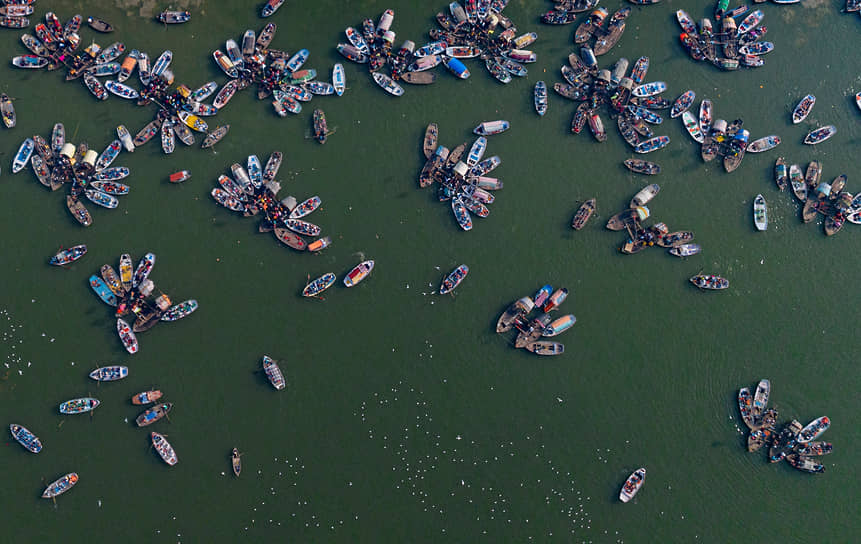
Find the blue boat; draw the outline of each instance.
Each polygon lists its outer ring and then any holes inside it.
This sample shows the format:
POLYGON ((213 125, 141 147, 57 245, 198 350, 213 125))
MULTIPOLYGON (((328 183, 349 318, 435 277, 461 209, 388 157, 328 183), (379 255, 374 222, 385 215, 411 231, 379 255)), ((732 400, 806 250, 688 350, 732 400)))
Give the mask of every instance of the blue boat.
POLYGON ((663 120, 661 116, 641 106, 628 105, 627 108, 629 112, 638 117, 649 123, 654 124, 661 124, 663 120))
POLYGON ((12 170, 13 173, 17 173, 25 167, 29 161, 35 146, 35 141, 31 138, 27 138, 21 145, 13 161, 12 170))
POLYGON ((38 453, 42 450, 42 445, 38 437, 37 437, 31 432, 23 426, 15 424, 10 424, 10 431, 13 437, 17 441, 29 451, 33 453, 38 453))
POLYGON ((537 291, 533 297, 534 306, 540 308, 544 303, 550 296, 553 290, 551 285, 548 284, 543 286, 537 291))
POLYGON ((306 62, 309 57, 310 53, 307 49, 301 49, 290 58, 286 65, 285 69, 290 72, 294 72, 300 69, 302 65, 306 62))
POLYGON ((302 296, 307 297, 316 296, 328 288, 335 282, 336 278, 335 274, 330 272, 325 274, 306 285, 302 292, 302 296))
POLYGON ((259 158, 255 155, 249 155, 247 159, 247 171, 252 184, 256 187, 260 187, 262 184, 262 167, 259 158))
POLYGON ((568 314, 553 321, 545 327, 542 333, 542 336, 549 337, 555 336, 563 332, 568 329, 576 323, 576 317, 572 314, 568 314))
POLYGON ((467 209, 460 198, 452 198, 452 209, 458 224, 464 231, 468 231, 472 229, 473 226, 470 215, 467 209))
POLYGON ((89 282, 92 288, 103 302, 111 306, 117 307, 117 299, 115 295, 101 278, 96 275, 90 275, 89 282))
POLYGON ((439 290, 439 294, 446 294, 454 290, 463 280, 467 275, 469 271, 468 265, 462 264, 450 273, 444 280, 439 290))
POLYGON ((445 64, 449 71, 461 79, 466 79, 470 76, 470 72, 467 68, 459 59, 451 57, 452 58, 448 58, 445 64))
POLYGON ((160 55, 154 64, 150 72, 150 77, 155 77, 159 76, 167 69, 170 64, 172 60, 172 51, 166 50, 160 55))
POLYGON ((132 281, 133 288, 136 288, 140 286, 142 282, 146 280, 151 272, 155 262, 155 254, 149 252, 140 261, 138 266, 135 271, 132 281))
POLYGON ((482 158, 486 149, 487 144, 487 140, 485 137, 481 136, 474 142, 469 152, 466 164, 469 169, 477 165, 482 158))

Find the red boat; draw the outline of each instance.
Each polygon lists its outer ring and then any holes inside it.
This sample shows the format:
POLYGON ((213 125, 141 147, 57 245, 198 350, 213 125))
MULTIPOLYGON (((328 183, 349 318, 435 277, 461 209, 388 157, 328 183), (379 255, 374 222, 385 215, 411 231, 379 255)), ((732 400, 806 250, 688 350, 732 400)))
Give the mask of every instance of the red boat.
POLYGON ((169 181, 172 183, 180 183, 189 179, 191 176, 190 172, 186 170, 182 170, 174 173, 169 176, 169 181))

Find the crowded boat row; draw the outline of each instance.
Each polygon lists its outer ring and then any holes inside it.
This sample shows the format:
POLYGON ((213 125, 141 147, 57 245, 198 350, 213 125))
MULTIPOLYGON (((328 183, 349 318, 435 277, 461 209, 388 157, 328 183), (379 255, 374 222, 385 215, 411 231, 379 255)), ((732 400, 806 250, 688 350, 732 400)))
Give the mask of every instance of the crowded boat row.
POLYGON ((764 447, 768 447, 769 462, 776 463, 785 459, 796 469, 812 473, 822 473, 826 468, 818 462, 818 457, 832 452, 833 448, 832 443, 814 441, 830 427, 830 419, 826 416, 819 417, 806 426, 794 419, 777 431, 778 410, 774 408, 767 408, 770 394, 770 380, 762 379, 758 384, 753 395, 748 387, 741 388, 738 393, 738 404, 742 420, 749 429, 747 444, 748 452, 754 452, 764 447))
POLYGON ((479 137, 472 143, 467 154, 467 141, 452 150, 438 143, 439 131, 437 123, 431 123, 427 126, 423 141, 423 153, 427 160, 419 176, 419 186, 425 188, 439 181, 438 198, 440 202, 450 201, 453 214, 458 225, 465 231, 473 229, 472 214, 482 218, 487 217, 490 212, 488 205, 495 201, 495 196, 491 192, 502 188, 502 182, 486 175, 501 164, 501 160, 497 155, 483 160, 488 142, 488 136, 505 132, 510 126, 507 120, 498 120, 480 123, 472 132, 479 137))
POLYGON ((698 27, 688 13, 681 9, 676 12, 676 18, 683 32, 679 36, 681 43, 691 58, 697 61, 709 62, 724 70, 735 70, 741 67, 758 67, 765 64, 764 55, 774 50, 774 44, 766 41, 757 41, 768 31, 766 26, 758 26, 765 14, 759 9, 747 14, 749 7, 743 6, 734 10, 723 13, 717 17, 721 27, 715 32, 711 20, 707 17, 701 20, 698 27), (736 19, 742 19, 739 24, 736 19))
POLYGON ((551 285, 544 285, 537 291, 533 297, 525 296, 512 303, 503 313, 497 321, 496 332, 503 333, 516 329, 518 333, 514 343, 515 348, 523 348, 538 355, 561 355, 564 351, 564 344, 550 340, 542 340, 541 337, 554 337, 571 328, 576 322, 576 318, 572 313, 554 319, 553 311, 557 309, 567 297, 569 292, 567 288, 561 288, 554 291, 551 285), (537 311, 537 315, 532 315, 533 310, 537 311))

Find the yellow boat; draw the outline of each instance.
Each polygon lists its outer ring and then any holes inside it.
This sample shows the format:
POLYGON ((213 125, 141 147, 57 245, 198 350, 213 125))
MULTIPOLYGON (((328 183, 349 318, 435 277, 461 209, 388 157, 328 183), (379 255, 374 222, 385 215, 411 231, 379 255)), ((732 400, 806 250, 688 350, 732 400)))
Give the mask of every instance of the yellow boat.
POLYGON ((185 111, 180 111, 177 115, 186 125, 196 131, 201 132, 206 132, 208 128, 207 124, 197 116, 185 111))

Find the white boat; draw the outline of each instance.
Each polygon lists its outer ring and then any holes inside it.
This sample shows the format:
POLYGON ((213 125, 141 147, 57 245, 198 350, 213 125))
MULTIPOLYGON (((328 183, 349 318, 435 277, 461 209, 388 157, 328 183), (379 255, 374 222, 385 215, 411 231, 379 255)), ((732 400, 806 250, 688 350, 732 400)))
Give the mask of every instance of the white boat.
POLYGON ((345 78, 345 72, 342 64, 336 63, 333 68, 332 77, 332 83, 335 89, 336 96, 342 96, 344 92, 346 87, 345 78))
POLYGON ((764 197, 759 193, 755 198, 753 204, 754 222, 757 230, 762 231, 767 230, 768 223, 767 214, 767 205, 764 197))
POLYGON ((830 420, 827 416, 823 416, 818 418, 810 423, 802 429, 797 438, 797 442, 804 444, 816 439, 830 427, 830 420))
POLYGON ((703 143, 704 137, 699 122, 690 111, 684 111, 681 115, 685 127, 692 138, 699 143, 703 143))
POLYGON ((657 184, 651 184, 640 190, 632 199, 629 206, 632 209, 645 205, 657 195, 660 190, 660 186, 657 184))
POLYGON ((21 145, 13 160, 12 169, 12 173, 17 173, 25 167, 29 161, 35 146, 35 141, 31 138, 27 138, 21 145))
POLYGON ((374 72, 373 75, 374 81, 388 93, 394 96, 400 96, 404 94, 404 89, 393 80, 392 78, 381 72, 374 72))
POLYGON ((133 152, 135 148, 132 137, 127 129, 124 125, 118 125, 117 130, 116 128, 118 137, 125 148, 129 152, 133 152))
POLYGON ((352 287, 368 277, 370 273, 373 269, 375 264, 374 260, 368 260, 362 262, 357 265, 344 277, 343 282, 346 287, 352 287))
POLYGON ((638 492, 644 483, 646 474, 646 468, 639 468, 628 477, 620 492, 619 499, 625 503, 629 502, 638 492))
POLYGON ((467 168, 472 168, 480 162, 485 152, 487 144, 487 140, 483 135, 475 140, 469 152, 466 164, 467 168))
POLYGON ((502 133, 510 128, 510 122, 503 120, 496 120, 494 121, 488 121, 480 124, 474 128, 473 133, 482 136, 492 135, 502 133))

